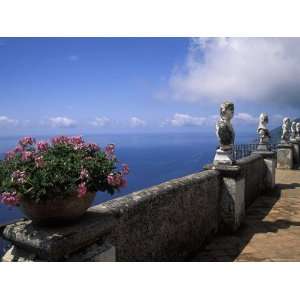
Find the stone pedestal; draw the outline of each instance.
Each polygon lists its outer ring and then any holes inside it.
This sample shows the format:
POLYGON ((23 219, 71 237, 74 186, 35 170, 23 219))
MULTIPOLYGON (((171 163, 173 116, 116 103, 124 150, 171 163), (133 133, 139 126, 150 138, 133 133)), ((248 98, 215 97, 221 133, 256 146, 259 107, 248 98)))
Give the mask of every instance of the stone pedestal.
POLYGON ((269 144, 265 143, 259 143, 257 147, 257 151, 269 151, 269 144))
POLYGON ((233 155, 232 150, 225 150, 217 149, 216 152, 213 163, 215 165, 232 165, 233 163, 233 155))
POLYGON ((277 168, 282 169, 293 169, 293 150, 294 148, 292 144, 291 143, 285 144, 279 144, 277 147, 277 168))
POLYGON ((299 166, 300 162, 300 142, 299 142, 295 140, 293 142, 292 140, 293 150, 293 158, 294 166, 299 166))
POLYGON ((254 151, 253 154, 257 154, 261 155, 264 159, 266 170, 265 182, 264 182, 266 191, 267 190, 270 190, 274 188, 275 186, 275 175, 276 171, 277 159, 276 152, 272 151, 254 151))
POLYGON ((34 225, 30 220, 21 221, 6 226, 3 232, 3 236, 12 243, 12 247, 6 252, 2 258, 3 262, 20 261, 116 261, 116 255, 115 247, 103 240, 104 235, 111 231, 116 221, 112 218, 103 214, 95 212, 90 209, 78 223, 61 226, 51 227, 43 227, 34 225))
POLYGON ((219 165, 209 164, 204 167, 204 169, 210 169, 219 171, 222 177, 222 181, 220 209, 220 224, 221 222, 220 230, 227 232, 233 232, 237 230, 241 224, 244 218, 245 214, 245 179, 240 167, 236 165, 219 165))

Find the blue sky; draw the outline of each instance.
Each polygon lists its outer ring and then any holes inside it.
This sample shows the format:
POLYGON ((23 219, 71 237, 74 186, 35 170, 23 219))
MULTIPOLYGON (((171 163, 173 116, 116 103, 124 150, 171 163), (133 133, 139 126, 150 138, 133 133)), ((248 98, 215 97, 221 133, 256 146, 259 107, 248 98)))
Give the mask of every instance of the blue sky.
POLYGON ((122 132, 189 131, 213 131, 219 103, 226 99, 231 99, 236 105, 236 122, 241 130, 255 132, 257 115, 263 111, 269 112, 273 126, 278 125, 285 114, 297 118, 299 111, 297 97, 298 93, 299 67, 291 66, 298 62, 297 53, 292 50, 300 44, 299 39, 276 39, 199 39, 177 38, 0 38, 0 135, 23 134, 50 134, 122 132), (280 74, 275 76, 277 70, 280 74), (264 58, 271 56, 269 60, 264 58))

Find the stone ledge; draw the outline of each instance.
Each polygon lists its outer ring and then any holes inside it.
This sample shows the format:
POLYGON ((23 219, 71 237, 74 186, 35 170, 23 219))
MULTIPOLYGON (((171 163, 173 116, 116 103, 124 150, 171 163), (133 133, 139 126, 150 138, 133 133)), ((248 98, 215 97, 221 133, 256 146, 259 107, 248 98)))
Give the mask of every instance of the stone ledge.
POLYGON ((262 159, 262 157, 258 154, 252 153, 251 155, 244 157, 236 161, 236 164, 241 167, 244 167, 242 166, 250 164, 258 160, 262 159))
POLYGON ((252 155, 257 154, 263 157, 264 158, 275 158, 276 156, 276 152, 272 151, 253 151, 255 152, 251 152, 254 154, 252 155))
POLYGON ((212 164, 208 164, 203 167, 206 170, 215 170, 219 172, 222 177, 229 177, 233 178, 238 177, 241 175, 241 168, 237 165, 230 165, 222 164, 216 165, 212 164))
POLYGON ((292 143, 288 143, 290 144, 279 144, 275 147, 278 149, 286 148, 289 149, 293 148, 293 147, 292 143))
POLYGON ((86 213, 78 223, 58 227, 43 227, 34 225, 31 220, 22 221, 6 226, 3 233, 4 237, 18 247, 36 255, 40 259, 52 260, 54 261, 69 255, 93 243, 107 233, 109 233, 116 224, 117 220, 110 211, 106 211, 103 207, 98 210, 94 207, 86 213))

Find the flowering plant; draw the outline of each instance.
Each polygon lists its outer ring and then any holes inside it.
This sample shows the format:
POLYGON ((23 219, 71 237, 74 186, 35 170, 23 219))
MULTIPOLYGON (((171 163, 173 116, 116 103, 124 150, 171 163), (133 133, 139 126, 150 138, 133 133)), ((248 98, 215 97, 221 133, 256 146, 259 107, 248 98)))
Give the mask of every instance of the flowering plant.
POLYGON ((31 137, 25 137, 21 139, 15 149, 7 153, 5 159, 0 162, 0 201, 7 205, 17 205, 22 201, 31 201, 35 202, 46 201, 55 198, 61 198, 75 195, 79 199, 83 197, 88 193, 93 193, 97 191, 107 192, 112 194, 117 190, 126 185, 126 181, 125 176, 129 173, 128 166, 124 164, 121 170, 117 169, 118 160, 115 155, 115 147, 112 143, 102 150, 98 145, 85 142, 82 137, 71 137, 61 136, 53 138, 51 142, 41 141, 37 142, 31 137))

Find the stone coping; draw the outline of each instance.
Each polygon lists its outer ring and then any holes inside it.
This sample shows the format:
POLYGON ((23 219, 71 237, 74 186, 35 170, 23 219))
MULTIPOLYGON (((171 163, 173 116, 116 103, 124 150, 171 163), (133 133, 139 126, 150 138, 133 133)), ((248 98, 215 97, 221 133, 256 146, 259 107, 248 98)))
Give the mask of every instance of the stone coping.
POLYGON ((222 176, 227 177, 237 177, 241 175, 241 168, 237 165, 232 165, 220 164, 216 165, 212 164, 206 164, 203 168, 206 170, 215 170, 219 172, 222 176))
POLYGON ((245 165, 253 163, 255 161, 262 159, 261 155, 257 154, 256 155, 253 151, 251 154, 252 155, 249 155, 240 159, 236 161, 236 164, 241 167, 245 165))
POLYGON ((278 149, 282 148, 291 149, 293 147, 292 143, 288 143, 290 144, 278 144, 276 148, 278 149))
POLYGON ((276 152, 274 151, 256 151, 252 152, 254 154, 252 155, 256 154, 260 155, 264 158, 275 158, 276 156, 276 152))
POLYGON ((110 212, 106 211, 102 208, 98 209, 94 206, 77 223, 61 226, 36 226, 31 220, 21 221, 6 226, 3 232, 4 238, 12 242, 17 246, 30 252, 35 253, 40 259, 56 260, 66 256, 94 242, 106 233, 110 231, 117 222, 110 212))

